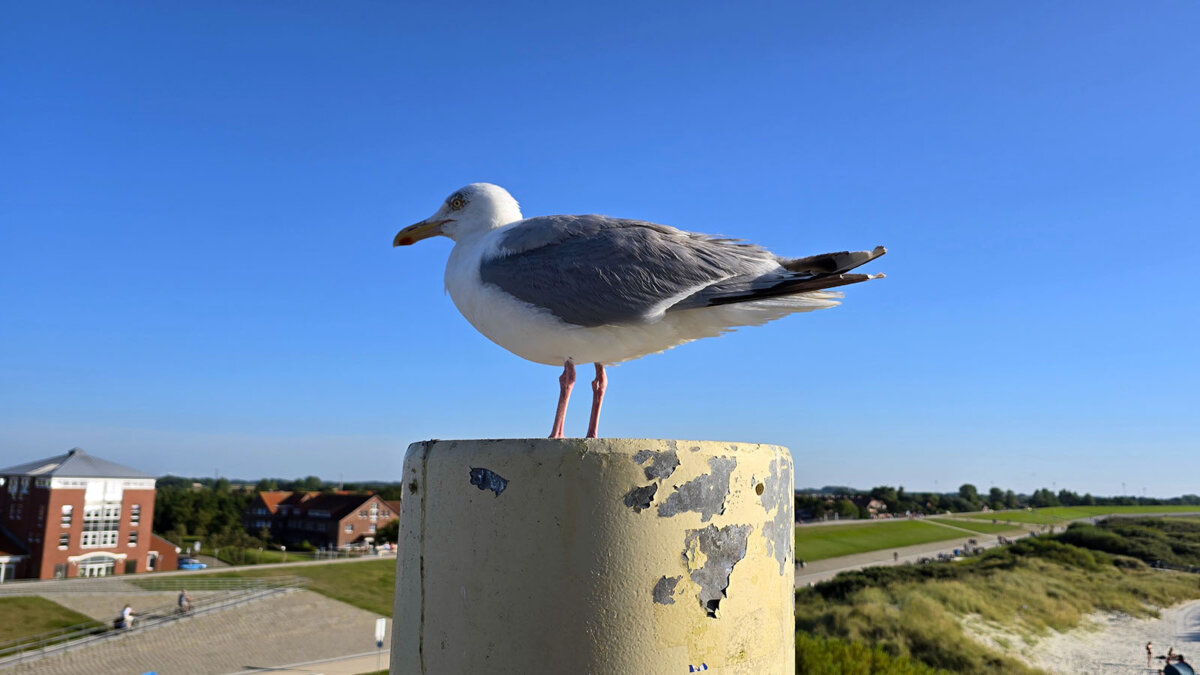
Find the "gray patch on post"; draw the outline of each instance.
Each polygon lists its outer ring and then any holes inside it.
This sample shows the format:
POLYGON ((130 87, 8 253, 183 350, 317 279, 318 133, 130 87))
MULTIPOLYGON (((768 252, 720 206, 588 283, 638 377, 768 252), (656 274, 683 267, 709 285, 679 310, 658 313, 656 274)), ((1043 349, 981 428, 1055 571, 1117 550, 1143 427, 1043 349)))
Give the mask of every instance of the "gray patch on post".
POLYGON ((472 467, 470 470, 470 484, 477 486, 481 490, 490 490, 494 492, 497 497, 506 489, 508 481, 491 470, 484 468, 476 468, 472 467))
POLYGON ((730 477, 737 464, 736 458, 722 457, 709 457, 708 462, 712 473, 700 476, 678 487, 676 491, 658 506, 658 516, 663 517, 671 517, 683 512, 692 511, 700 513, 703 521, 709 521, 713 516, 724 512, 724 501, 729 492, 730 477))
POLYGON ((624 498, 625 505, 632 508, 635 513, 639 513, 643 510, 649 508, 658 488, 658 484, 653 484, 643 487, 636 487, 626 494, 624 498))
POLYGON ((674 604, 673 595, 677 584, 683 577, 679 576, 672 577, 662 576, 655 585, 653 591, 653 599, 655 603, 666 605, 674 604))
POLYGON ((705 561, 701 567, 690 572, 690 578, 700 586, 699 603, 709 617, 715 618, 721 600, 725 597, 733 567, 746 556, 748 539, 753 526, 745 525, 731 525, 721 528, 711 525, 701 530, 689 530, 685 538, 685 546, 683 554, 685 565, 688 564, 688 552, 694 544, 698 545, 699 551, 705 555, 705 561))
POLYGON ((768 554, 775 558, 779 564, 780 576, 791 566, 794 525, 794 494, 791 488, 792 478, 786 470, 786 462, 778 458, 771 461, 769 465, 769 475, 765 482, 765 490, 760 497, 761 503, 768 516, 774 513, 763 525, 763 533, 768 554))
POLYGON ((633 461, 640 465, 650 462, 643 470, 647 480, 664 479, 670 476, 680 464, 676 450, 657 452, 646 449, 633 454, 633 461))

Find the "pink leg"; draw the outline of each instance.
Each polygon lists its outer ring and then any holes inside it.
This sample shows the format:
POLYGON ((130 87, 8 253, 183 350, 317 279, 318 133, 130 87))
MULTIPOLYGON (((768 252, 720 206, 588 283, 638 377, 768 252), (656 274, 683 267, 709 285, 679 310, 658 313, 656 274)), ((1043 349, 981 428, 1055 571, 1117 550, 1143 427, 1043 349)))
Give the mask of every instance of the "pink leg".
POLYGON ((605 391, 606 391, 607 379, 602 363, 595 363, 596 378, 592 381, 593 398, 590 419, 587 434, 587 438, 596 438, 598 430, 598 420, 605 391))
POLYGON ((571 359, 567 359, 564 364, 564 369, 559 378, 560 388, 560 393, 553 427, 549 438, 563 438, 563 430, 567 406, 576 377, 574 364, 571 359))

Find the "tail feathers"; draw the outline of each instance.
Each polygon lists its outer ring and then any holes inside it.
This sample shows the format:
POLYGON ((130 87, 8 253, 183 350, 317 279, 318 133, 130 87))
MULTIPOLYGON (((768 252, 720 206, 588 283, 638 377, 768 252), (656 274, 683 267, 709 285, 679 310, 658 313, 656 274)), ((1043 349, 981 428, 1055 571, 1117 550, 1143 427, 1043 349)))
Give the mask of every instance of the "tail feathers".
POLYGON ((789 271, 794 273, 813 276, 844 273, 882 256, 887 252, 885 247, 877 246, 871 251, 859 251, 853 252, 847 251, 821 254, 798 259, 780 259, 780 264, 789 271))
POLYGON ((752 301, 818 291, 885 277, 885 274, 823 274, 812 277, 788 279, 767 288, 759 288, 745 293, 724 295, 709 298, 707 305, 719 305, 752 301))

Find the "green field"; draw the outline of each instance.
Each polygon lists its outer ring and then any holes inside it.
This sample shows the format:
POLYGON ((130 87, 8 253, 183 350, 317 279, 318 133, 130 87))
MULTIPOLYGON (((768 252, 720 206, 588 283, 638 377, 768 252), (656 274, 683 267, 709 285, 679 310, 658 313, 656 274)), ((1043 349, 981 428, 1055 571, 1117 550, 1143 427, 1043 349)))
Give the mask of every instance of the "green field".
POLYGON ((1034 524, 1061 524, 1071 520, 1113 514, 1189 513, 1200 512, 1200 506, 1092 506, 1052 507, 1027 510, 989 512, 965 515, 965 517, 981 520, 994 520, 1034 524))
POLYGON ((39 597, 22 597, 0 598, 0 644, 33 635, 89 622, 102 626, 101 622, 96 622, 86 616, 39 597))
MULTIPOLYGON (((391 616, 394 587, 396 561, 392 558, 359 562, 333 563, 282 568, 287 574, 309 578, 308 589, 329 597, 384 616, 391 616)), ((265 567, 244 569, 207 575, 216 578, 247 578, 277 576, 281 574, 280 568, 265 567)))
POLYGON ((796 559, 807 562, 885 549, 902 547, 931 542, 964 539, 969 535, 960 531, 917 520, 896 520, 879 523, 853 523, 842 525, 815 525, 801 526, 796 529, 796 559))
POLYGON ((973 531, 982 534, 1021 533, 1022 529, 1014 525, 1003 523, 982 522, 974 519, 929 518, 928 521, 939 523, 973 531))

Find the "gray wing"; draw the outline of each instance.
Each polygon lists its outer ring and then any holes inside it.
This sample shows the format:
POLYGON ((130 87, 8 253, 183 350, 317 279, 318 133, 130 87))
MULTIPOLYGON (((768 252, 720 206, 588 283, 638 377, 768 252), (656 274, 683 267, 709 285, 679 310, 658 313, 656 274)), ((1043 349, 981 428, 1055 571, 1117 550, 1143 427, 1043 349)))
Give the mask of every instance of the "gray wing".
MULTIPOLYGON (((500 239, 500 254, 481 261, 481 279, 528 303, 546 309, 566 322, 586 327, 647 321, 716 284, 737 279, 733 285, 740 290, 770 284, 763 279, 764 273, 774 268, 787 277, 774 255, 757 246, 695 234, 647 222, 595 215, 534 217, 506 227, 500 239)), ((713 303, 691 300, 687 307, 713 303)), ((768 274, 776 284, 781 278, 768 274)))

